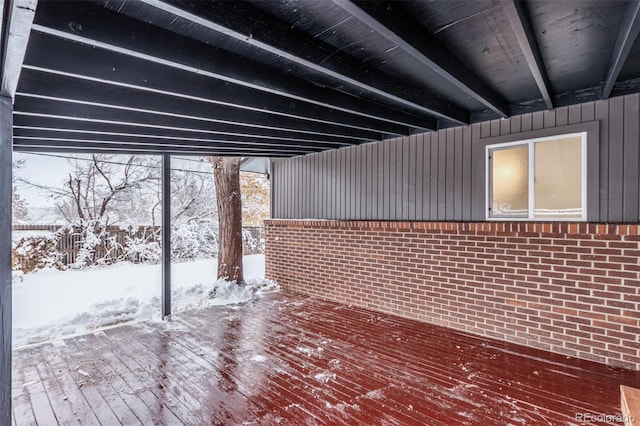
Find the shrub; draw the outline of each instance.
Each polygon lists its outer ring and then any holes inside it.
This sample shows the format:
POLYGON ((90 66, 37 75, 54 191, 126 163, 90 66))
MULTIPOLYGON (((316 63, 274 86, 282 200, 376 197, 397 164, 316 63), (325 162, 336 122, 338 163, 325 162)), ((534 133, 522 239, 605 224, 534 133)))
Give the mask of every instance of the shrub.
POLYGON ((58 235, 52 235, 48 236, 39 236, 23 237, 12 243, 12 270, 27 273, 40 269, 50 267, 60 269, 65 269, 65 265, 61 262, 62 256, 56 249, 58 235))

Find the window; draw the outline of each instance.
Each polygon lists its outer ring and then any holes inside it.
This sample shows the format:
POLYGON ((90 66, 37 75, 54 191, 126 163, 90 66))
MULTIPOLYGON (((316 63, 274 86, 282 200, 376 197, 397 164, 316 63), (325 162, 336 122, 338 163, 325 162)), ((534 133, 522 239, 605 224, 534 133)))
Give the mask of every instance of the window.
POLYGON ((586 220, 586 132, 517 142, 487 146, 488 194, 488 219, 539 220, 586 220))

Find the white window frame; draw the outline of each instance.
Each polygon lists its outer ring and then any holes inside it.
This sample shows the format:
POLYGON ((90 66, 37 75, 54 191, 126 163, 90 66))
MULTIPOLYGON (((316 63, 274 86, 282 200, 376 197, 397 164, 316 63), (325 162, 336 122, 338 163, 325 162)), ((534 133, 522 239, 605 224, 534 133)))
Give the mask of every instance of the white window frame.
POLYGON ((486 202, 485 217, 487 221, 519 221, 556 222, 587 221, 587 132, 578 132, 576 133, 569 133, 537 138, 487 145, 485 149, 485 161, 486 179, 485 188, 486 202), (534 217, 534 191, 535 165, 534 144, 540 142, 577 136, 581 137, 581 187, 582 213, 580 218, 572 217, 573 218, 553 217, 538 218, 534 217), (529 155, 528 160, 528 217, 496 217, 491 215, 492 198, 491 183, 492 183, 491 174, 490 154, 493 150, 528 145, 528 151, 529 155))

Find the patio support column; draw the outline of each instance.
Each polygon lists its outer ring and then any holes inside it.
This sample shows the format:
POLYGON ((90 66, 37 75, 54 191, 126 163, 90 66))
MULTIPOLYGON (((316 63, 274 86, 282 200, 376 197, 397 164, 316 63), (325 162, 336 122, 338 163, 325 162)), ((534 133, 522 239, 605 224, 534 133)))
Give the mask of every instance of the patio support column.
POLYGON ((161 236, 162 242, 162 315, 164 319, 168 319, 171 314, 171 177, 170 154, 164 153, 162 159, 162 232, 161 236))
POLYGON ((11 424, 11 420, 12 344, 12 293, 11 242, 12 208, 12 118, 13 111, 12 99, 2 96, 0 100, 0 424, 5 425, 11 424))

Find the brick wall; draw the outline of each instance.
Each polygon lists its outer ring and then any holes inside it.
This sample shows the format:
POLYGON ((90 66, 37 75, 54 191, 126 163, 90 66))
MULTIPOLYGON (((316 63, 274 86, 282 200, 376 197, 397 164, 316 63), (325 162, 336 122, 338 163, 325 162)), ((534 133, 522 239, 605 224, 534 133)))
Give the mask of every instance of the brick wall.
POLYGON ((266 224, 266 274, 285 288, 341 302, 552 351, 617 366, 640 370, 640 225, 617 225, 574 223, 489 223, 286 220, 268 220, 266 224))

